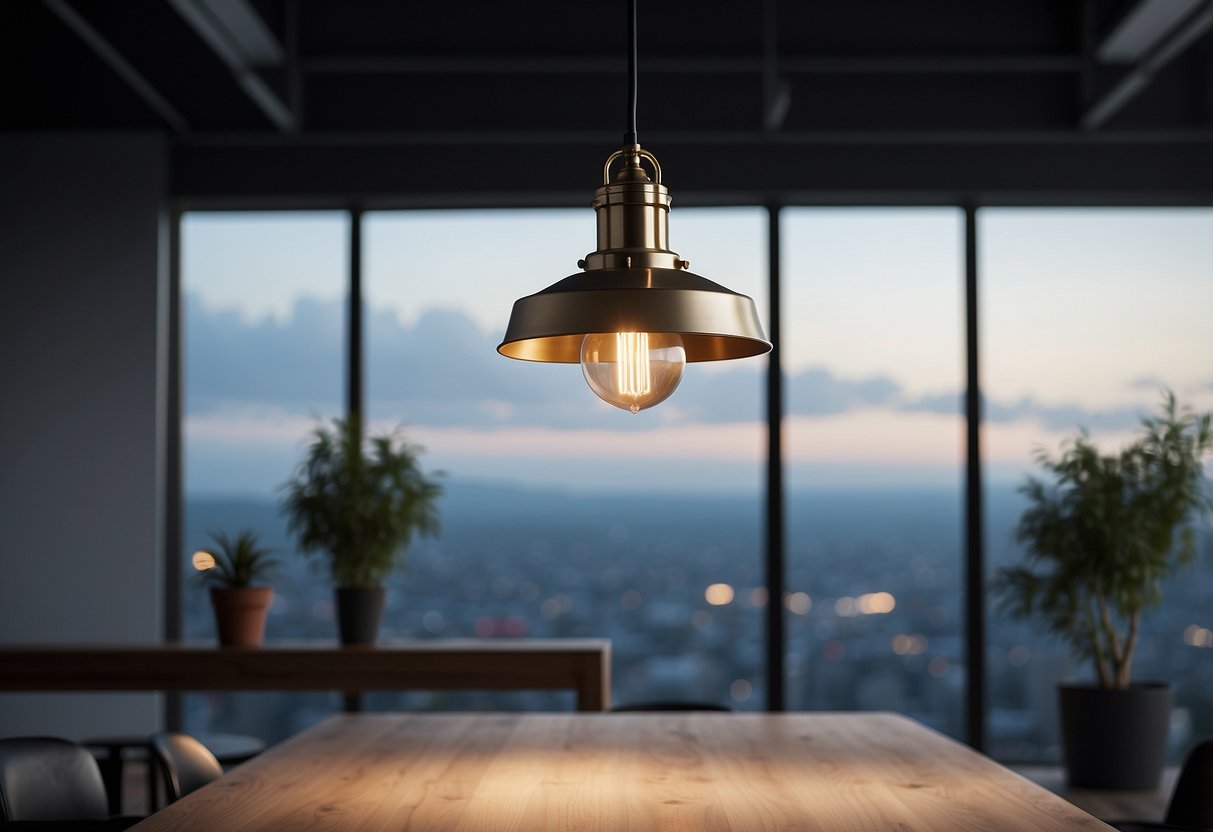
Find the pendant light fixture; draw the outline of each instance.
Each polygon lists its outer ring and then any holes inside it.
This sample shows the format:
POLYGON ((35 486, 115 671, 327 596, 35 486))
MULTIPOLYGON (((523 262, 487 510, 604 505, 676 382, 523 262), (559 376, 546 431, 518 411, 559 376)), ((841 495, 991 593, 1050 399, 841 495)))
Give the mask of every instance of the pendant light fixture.
POLYGON ((629 114, 624 146, 610 155, 603 168, 603 182, 592 202, 597 222, 597 249, 576 264, 583 270, 515 303, 499 353, 509 358, 550 363, 581 363, 585 379, 594 393, 610 404, 635 413, 665 401, 678 386, 686 363, 743 358, 770 352, 752 299, 688 271, 690 263, 668 248, 668 217, 671 199, 655 156, 637 143, 637 41, 636 0, 625 0, 628 8, 629 114))

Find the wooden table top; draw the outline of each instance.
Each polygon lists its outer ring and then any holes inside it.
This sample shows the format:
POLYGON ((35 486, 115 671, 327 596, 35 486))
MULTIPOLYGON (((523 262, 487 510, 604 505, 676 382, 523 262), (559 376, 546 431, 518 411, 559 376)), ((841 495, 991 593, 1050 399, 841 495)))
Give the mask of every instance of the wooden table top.
POLYGON ((496 714, 363 714, 336 716, 285 742, 132 828, 139 832, 209 830, 458 830, 469 832, 564 830, 688 830, 886 830, 936 832, 983 830, 1109 830, 1107 826, 1058 797, 983 756, 904 717, 887 714, 496 714))

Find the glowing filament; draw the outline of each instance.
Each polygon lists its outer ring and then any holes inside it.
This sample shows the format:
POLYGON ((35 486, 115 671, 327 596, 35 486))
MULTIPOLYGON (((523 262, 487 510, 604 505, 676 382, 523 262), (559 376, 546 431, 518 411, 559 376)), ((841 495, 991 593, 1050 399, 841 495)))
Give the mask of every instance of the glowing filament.
POLYGON ((616 338, 617 360, 616 368, 618 391, 624 395, 637 398, 648 395, 652 388, 649 360, 649 336, 647 332, 622 332, 614 334, 616 338))

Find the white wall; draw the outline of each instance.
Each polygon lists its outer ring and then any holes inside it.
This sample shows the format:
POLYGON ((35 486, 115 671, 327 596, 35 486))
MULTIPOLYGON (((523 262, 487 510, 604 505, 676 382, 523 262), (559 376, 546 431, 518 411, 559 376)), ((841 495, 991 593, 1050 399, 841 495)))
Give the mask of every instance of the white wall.
MULTIPOLYGON (((157 312, 165 284, 167 145, 154 134, 0 133, 0 642, 149 642, 161 640, 163 593, 161 450, 163 445, 159 374, 164 368, 157 312)), ((147 733, 159 725, 160 696, 153 694, 0 694, 0 736, 45 732, 76 738, 99 733, 147 733)))

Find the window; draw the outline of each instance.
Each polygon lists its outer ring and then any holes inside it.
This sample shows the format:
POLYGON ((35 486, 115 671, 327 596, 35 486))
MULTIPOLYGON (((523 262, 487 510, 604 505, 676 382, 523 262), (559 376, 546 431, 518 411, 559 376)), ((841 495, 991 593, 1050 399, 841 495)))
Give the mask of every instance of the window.
MULTIPOLYGON (((510 361, 495 354, 513 300, 564 278, 593 244, 593 221, 586 210, 370 212, 362 217, 367 413, 373 430, 398 428, 426 448, 424 467, 446 471, 442 537, 413 543, 410 572, 392 577, 383 637, 605 636, 613 640, 615 701, 678 699, 765 708, 764 606, 781 602, 786 618, 786 697, 789 708, 889 709, 962 737, 966 672, 962 617, 964 439, 963 214, 956 208, 788 209, 782 215, 787 530, 786 597, 768 600, 763 573, 766 358, 689 366, 680 389, 662 407, 633 416, 595 399, 577 367, 510 361)), ((1199 410, 1213 409, 1213 342, 1205 311, 1213 307, 1213 213, 1207 209, 1092 210, 982 209, 978 212, 987 573, 1022 556, 1012 538, 1022 503, 1017 493, 1037 444, 1050 448, 1081 423, 1111 445, 1123 440, 1167 385, 1199 410)), ((277 508, 277 487, 289 476, 315 423, 343 413, 350 218, 346 212, 188 213, 181 224, 184 313, 184 555, 205 543, 206 530, 252 528, 282 556, 268 638, 333 637, 330 583, 295 555, 277 508)), ((1007 761, 1057 760, 1054 684, 1077 673, 1064 647, 1025 623, 990 615, 986 643, 991 751, 1007 761)), ((1135 665, 1136 678, 1176 682, 1175 753, 1192 737, 1213 734, 1213 668, 1196 633, 1213 628, 1204 603, 1213 591, 1206 540, 1204 563, 1167 587, 1165 606, 1149 618, 1135 665)), ((767 313, 767 212, 756 208, 680 209, 672 216, 673 245, 701 274, 754 297, 764 321, 767 313)), ((337 706, 335 695, 188 696, 188 730, 253 730, 270 739, 286 736, 337 706)), ((552 692, 404 693, 372 697, 376 708, 564 708, 572 697, 552 692)), ((214 628, 205 592, 190 581, 183 592, 187 638, 210 639, 214 628)))
MULTIPOLYGON (((294 552, 277 509, 277 487, 287 479, 315 422, 343 412, 343 399, 349 219, 344 212, 323 213, 189 213, 182 220, 181 271, 184 325, 183 416, 184 482, 183 506, 184 634, 187 639, 213 640, 214 626, 208 595, 189 565, 190 553, 208 544, 208 531, 255 530, 281 561, 273 580, 277 592, 267 626, 267 639, 331 636, 332 607, 325 585, 294 552)), ((185 698, 186 729, 191 731, 236 730, 274 739, 294 733, 337 703, 324 694, 297 695, 290 710, 281 708, 277 694, 191 694, 185 698)))
MULTIPOLYGON (((375 213, 365 216, 366 261, 368 416, 379 428, 402 424, 410 437, 428 447, 427 466, 447 470, 442 538, 413 545, 411 572, 395 582, 386 627, 393 633, 420 637, 601 636, 612 638, 616 702, 661 699, 708 700, 748 708, 763 707, 762 626, 755 588, 761 586, 760 482, 764 435, 761 386, 765 365, 762 358, 720 366, 690 365, 678 391, 659 408, 633 415, 601 403, 587 388, 579 367, 512 361, 495 354, 513 301, 566 277, 593 244, 593 219, 586 210, 375 213)), ((681 209, 671 216, 673 245, 703 274, 753 296, 765 310, 765 211, 681 209)), ((392 698, 416 706, 548 704, 552 694, 457 696, 433 694, 392 698)))
MULTIPOLYGON (((1022 557, 1012 533, 1025 503, 1016 491, 1028 472, 1037 471, 1031 457, 1036 446, 1056 453, 1061 439, 1083 424, 1100 444, 1113 451, 1135 431, 1138 417, 1156 410, 1163 385, 1200 410, 1213 409, 1213 333, 1208 320, 1213 304, 1213 210, 1093 210, 987 209, 979 212, 983 381, 986 397, 985 457, 989 572, 1022 557)), ((988 629, 991 753, 1011 760, 1058 760, 1059 750, 1055 687, 1058 680, 1092 678, 1091 669, 1073 662, 1066 646, 1031 624, 991 614, 988 629)), ((1213 734, 1213 667, 1207 651, 1185 639, 1187 627, 1213 627, 1208 604, 1213 588, 1207 545, 1201 563, 1164 588, 1164 604, 1146 616, 1134 666, 1134 679, 1167 681, 1176 685, 1171 750, 1177 753, 1190 738, 1213 734)))
POLYGON ((960 619, 963 432, 962 216, 956 209, 788 209, 783 213, 784 264, 785 476, 787 487, 786 665, 789 707, 800 709, 871 709, 899 711, 956 736, 963 735, 963 623, 960 619))

